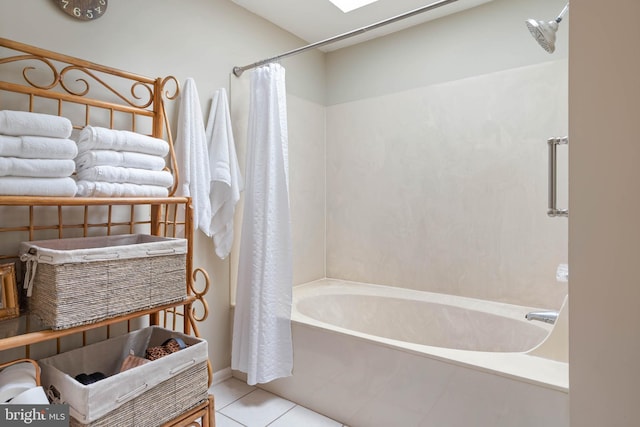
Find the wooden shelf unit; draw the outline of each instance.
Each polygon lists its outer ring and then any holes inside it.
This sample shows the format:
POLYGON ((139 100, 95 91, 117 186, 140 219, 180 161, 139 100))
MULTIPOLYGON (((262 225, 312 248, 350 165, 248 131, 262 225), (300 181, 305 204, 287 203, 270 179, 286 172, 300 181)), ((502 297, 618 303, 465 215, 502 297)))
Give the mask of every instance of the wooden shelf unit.
MULTIPOLYGON (((183 301, 140 311, 65 330, 26 330, 0 339, 0 354, 24 347, 28 358, 30 346, 55 339, 60 352, 60 340, 77 333, 84 335, 91 330, 126 321, 130 329, 134 320, 148 316, 149 324, 160 325, 198 336, 197 322, 207 319, 208 311, 205 296, 209 287, 209 279, 205 271, 193 267, 193 216, 190 198, 174 196, 180 180, 164 101, 178 98, 179 86, 174 76, 150 78, 0 37, 0 110, 17 110, 65 116, 70 119, 76 132, 89 125, 136 132, 167 140, 169 147, 166 169, 172 173, 174 181, 167 197, 159 198, 130 197, 120 198, 0 196, 0 263, 14 262, 18 264, 18 245, 22 241, 139 233, 167 237, 181 237, 187 239, 186 284, 187 298, 183 301), (196 274, 201 274, 205 283, 204 290, 197 290, 194 285, 196 274)), ((207 401, 180 415, 163 426, 215 426, 213 395, 207 401)), ((209 378, 211 382, 211 370, 209 365, 209 378)))

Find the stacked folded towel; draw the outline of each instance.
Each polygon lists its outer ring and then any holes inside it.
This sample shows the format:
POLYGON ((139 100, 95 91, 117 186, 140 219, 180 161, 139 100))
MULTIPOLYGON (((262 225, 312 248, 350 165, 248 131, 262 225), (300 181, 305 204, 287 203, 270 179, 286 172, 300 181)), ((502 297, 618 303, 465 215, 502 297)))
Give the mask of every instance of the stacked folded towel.
POLYGON ((75 169, 75 164, 73 160, 77 153, 76 143, 69 138, 72 131, 72 124, 67 118, 51 115, 20 111, 2 110, 0 114, 0 195, 31 196, 74 196, 77 189, 76 183, 71 177, 75 169))
POLYGON ((91 126, 87 126, 80 132, 77 143, 78 154, 75 159, 77 178, 78 195, 86 197, 167 197, 169 188, 173 185, 173 175, 165 169, 165 157, 169 151, 169 144, 164 140, 133 132, 91 126))

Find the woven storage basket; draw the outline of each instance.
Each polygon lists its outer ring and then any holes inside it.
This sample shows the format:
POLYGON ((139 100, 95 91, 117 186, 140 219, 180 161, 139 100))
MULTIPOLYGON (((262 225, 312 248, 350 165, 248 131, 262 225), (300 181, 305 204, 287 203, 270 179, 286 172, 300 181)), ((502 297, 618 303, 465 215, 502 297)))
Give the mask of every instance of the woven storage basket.
POLYGON ((42 371, 42 383, 45 389, 61 397, 52 403, 69 403, 70 426, 155 427, 167 422, 207 400, 208 396, 207 344, 204 340, 159 327, 153 326, 124 335, 44 359, 39 361, 42 371), (119 372, 120 364, 132 349, 136 355, 143 355, 148 346, 159 345, 170 337, 180 337, 189 347, 124 372, 119 372), (74 379, 77 374, 99 372, 110 376, 92 384, 84 385, 74 379))
POLYGON ((28 302, 30 312, 40 319, 44 326, 58 330, 95 322, 109 318, 186 299, 186 240, 147 235, 130 234, 124 235, 23 242, 20 249, 21 259, 27 263, 27 277, 25 281, 31 292, 28 302), (29 286, 29 279, 34 268, 36 272, 29 286))

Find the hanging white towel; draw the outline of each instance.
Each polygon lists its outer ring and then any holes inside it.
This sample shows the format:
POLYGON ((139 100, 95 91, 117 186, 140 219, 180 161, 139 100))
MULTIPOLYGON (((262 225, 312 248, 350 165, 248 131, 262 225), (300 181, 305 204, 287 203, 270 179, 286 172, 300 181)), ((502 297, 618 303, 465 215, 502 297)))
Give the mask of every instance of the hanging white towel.
POLYGON ((247 383, 252 385, 291 375, 293 364, 291 332, 292 264, 292 249, 288 192, 288 141, 286 111, 285 70, 278 64, 270 64, 252 71, 248 134, 247 162, 245 174, 246 186, 238 271, 237 293, 232 342, 232 368, 247 373, 247 383))
POLYGON ((72 124, 70 120, 64 117, 46 114, 21 111, 3 110, 0 113, 0 134, 15 136, 28 135, 61 138, 69 138, 72 131, 72 124))
POLYGON ((186 78, 181 95, 175 151, 179 175, 179 185, 176 192, 176 196, 187 196, 192 198, 194 230, 198 228, 208 235, 211 218, 211 209, 209 197, 210 173, 206 137, 202 116, 202 112, 195 82, 192 78, 186 78))
POLYGON ((229 255, 233 242, 233 223, 235 207, 240 198, 240 194, 243 188, 243 184, 237 159, 226 90, 222 88, 216 91, 213 98, 211 108, 206 127, 206 137, 208 145, 211 185, 210 183, 210 201, 212 217, 209 230, 209 234, 213 236, 215 251, 219 258, 224 259, 229 255))

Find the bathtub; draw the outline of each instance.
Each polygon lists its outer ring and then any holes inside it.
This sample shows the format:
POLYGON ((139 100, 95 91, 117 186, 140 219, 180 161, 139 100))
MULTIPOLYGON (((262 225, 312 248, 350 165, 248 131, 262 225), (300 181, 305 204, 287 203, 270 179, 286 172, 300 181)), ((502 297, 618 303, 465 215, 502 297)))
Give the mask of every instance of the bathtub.
POLYGON ((352 427, 401 426, 460 427, 527 427, 563 427, 569 425, 568 394, 568 364, 566 360, 566 302, 555 326, 525 320, 523 316, 533 308, 433 293, 329 279, 324 279, 294 287, 292 317, 294 356, 293 375, 265 384, 261 387, 352 427))

